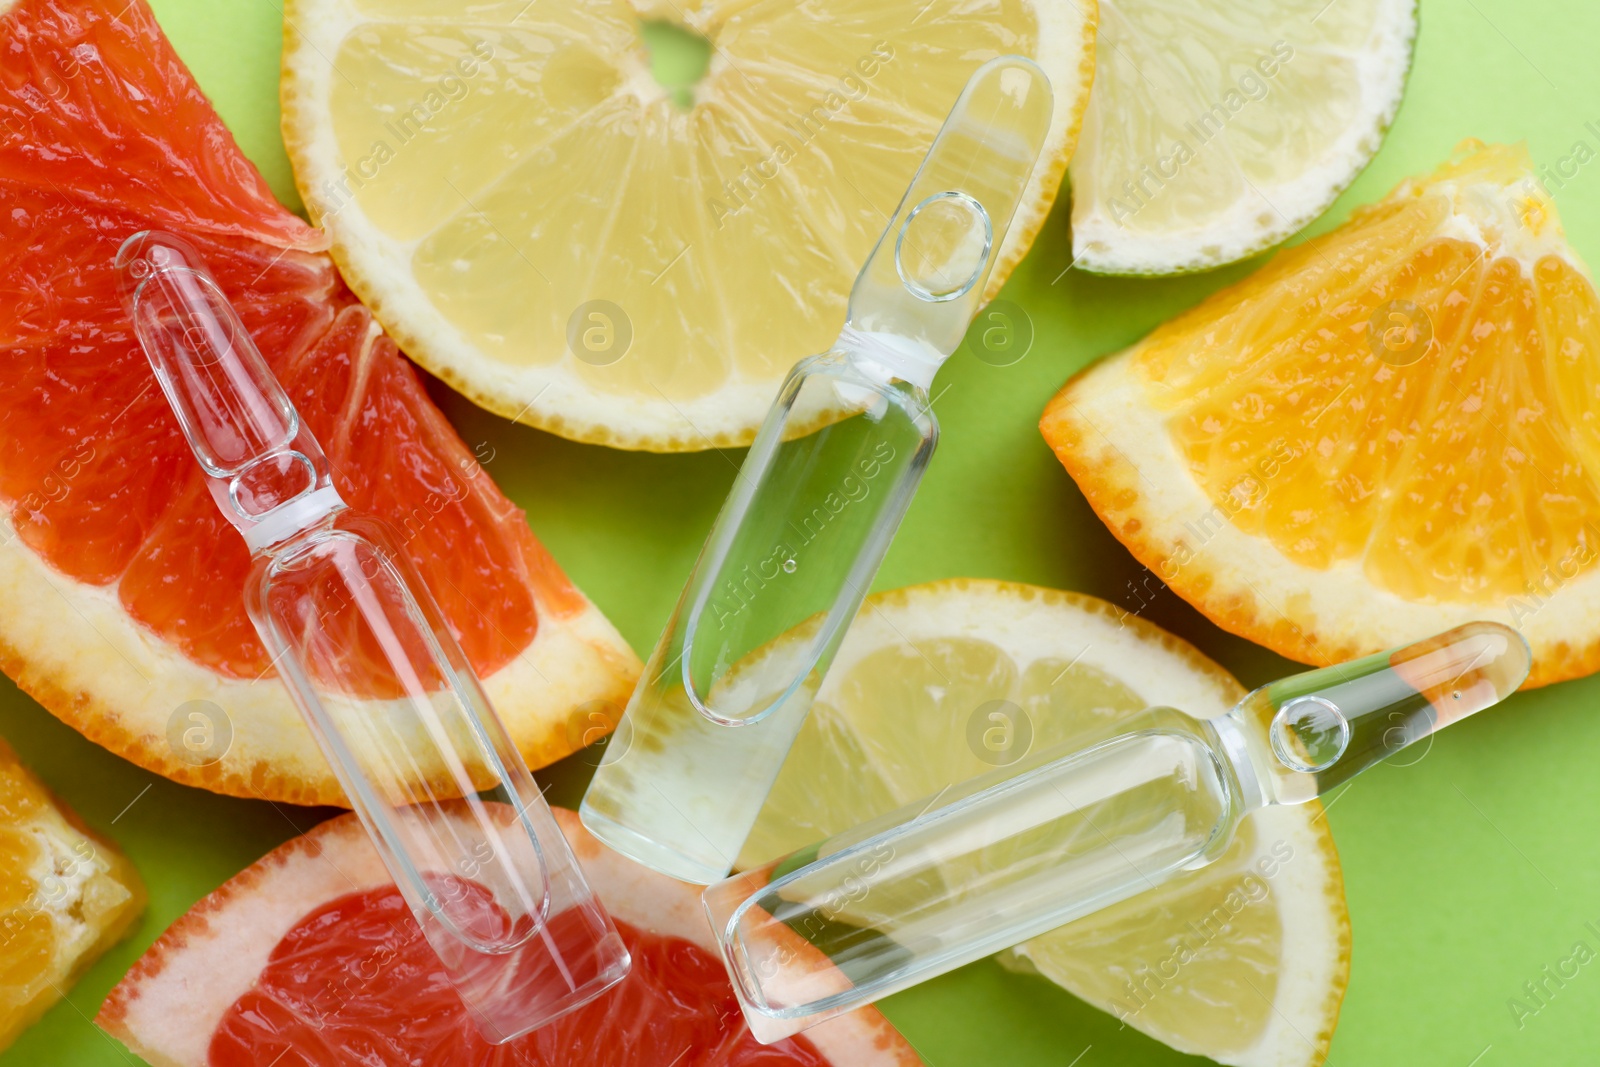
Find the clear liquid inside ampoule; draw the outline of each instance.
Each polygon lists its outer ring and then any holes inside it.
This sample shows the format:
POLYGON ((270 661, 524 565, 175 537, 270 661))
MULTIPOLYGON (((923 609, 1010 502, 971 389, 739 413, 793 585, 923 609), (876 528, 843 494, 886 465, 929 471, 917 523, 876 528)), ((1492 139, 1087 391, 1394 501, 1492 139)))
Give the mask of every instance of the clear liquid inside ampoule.
POLYGON ((798 365, 743 469, 664 635, 584 800, 585 825, 612 846, 680 879, 704 883, 720 878, 730 867, 810 707, 818 685, 877 568, 933 448, 936 430, 922 390, 876 380, 845 357, 825 356, 798 365))
POLYGON ((1204 725, 1169 709, 1151 709, 1137 729, 1077 753, 1065 754, 978 796, 835 853, 833 841, 712 889, 706 897, 744 998, 761 1013, 811 1024, 817 1015, 853 1007, 1011 945, 1159 884, 1179 871, 1209 863, 1227 846, 1243 807, 1225 757, 1204 725), (797 966, 793 934, 799 934, 827 960, 797 966), (775 879, 736 913, 727 908, 768 877, 775 879))

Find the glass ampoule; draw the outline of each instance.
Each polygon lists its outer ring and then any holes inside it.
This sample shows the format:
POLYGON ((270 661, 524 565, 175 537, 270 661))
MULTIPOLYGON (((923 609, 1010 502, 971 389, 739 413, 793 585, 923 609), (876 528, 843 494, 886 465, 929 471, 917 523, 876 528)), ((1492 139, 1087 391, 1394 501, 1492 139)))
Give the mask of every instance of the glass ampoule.
POLYGON ((1148 708, 1111 735, 1034 755, 707 889, 703 897, 741 1005, 758 1040, 775 1040, 1083 917, 1220 858, 1248 813, 1269 805, 1303 803, 1444 726, 1504 699, 1524 681, 1532 658, 1520 634, 1498 624, 1478 621, 1405 648, 1279 680, 1252 693, 1225 715, 1203 721, 1171 708, 1148 708))
POLYGON ((326 457, 194 248, 176 235, 146 231, 127 239, 116 258, 123 294, 138 339, 202 470, 216 504, 244 538, 253 560, 242 597, 258 635, 424 934, 486 1040, 503 1043, 578 1007, 626 976, 628 952, 590 888, 550 811, 431 594, 386 522, 350 510, 339 495, 326 457))
POLYGON ((927 390, 939 365, 954 351, 981 302, 989 274, 1050 128, 1053 101, 1048 79, 1023 57, 1001 57, 980 67, 959 98, 852 288, 846 325, 830 351, 797 363, 780 389, 661 639, 653 652, 580 809, 586 827, 613 848, 678 879, 706 884, 727 874, 810 708, 815 693, 868 590, 936 445, 938 433, 927 390))

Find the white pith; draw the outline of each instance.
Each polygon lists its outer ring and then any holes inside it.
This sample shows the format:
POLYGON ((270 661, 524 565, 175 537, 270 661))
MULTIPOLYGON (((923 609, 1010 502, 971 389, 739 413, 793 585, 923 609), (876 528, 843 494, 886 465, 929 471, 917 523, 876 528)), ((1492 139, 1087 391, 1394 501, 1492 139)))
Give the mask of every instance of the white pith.
MULTIPOLYGON (((193 661, 130 617, 118 599, 116 585, 94 586, 58 573, 16 536, 9 510, 0 511, 0 598, 8 607, 0 616, 0 645, 9 646, 36 675, 73 696, 76 704, 99 709, 95 728, 127 731, 140 752, 159 753, 157 762, 184 767, 184 755, 169 746, 168 722, 180 706, 195 699, 215 702, 232 723, 232 743, 210 771, 231 791, 246 788, 263 773, 309 783, 328 781, 331 771, 276 673, 254 680, 230 678, 193 661)), ((612 624, 588 601, 577 614, 560 617, 535 596, 540 626, 531 645, 482 683, 513 737, 527 744, 549 736, 553 747, 568 751, 566 714, 589 695, 611 691, 619 670, 625 669, 632 655, 612 624)))
POLYGON ((1314 640, 1327 661, 1401 644, 1477 619, 1496 621, 1518 629, 1534 650, 1535 658, 1589 632, 1600 613, 1600 570, 1591 569, 1571 577, 1550 573, 1542 587, 1524 596, 1453 602, 1408 600, 1375 584, 1365 573, 1361 558, 1343 560, 1319 571, 1292 560, 1268 538, 1246 533, 1219 515, 1217 505, 1187 472, 1188 468, 1133 362, 1137 347, 1101 361, 1075 382, 1068 405, 1061 415, 1080 429, 1079 462, 1109 474, 1117 487, 1137 488, 1137 510, 1117 510, 1102 516, 1116 529, 1132 522, 1154 554, 1172 562, 1158 578, 1170 584, 1182 569, 1206 576, 1209 594, 1251 601, 1263 625, 1288 624, 1314 640))
POLYGON ((1461 180, 1457 178, 1429 181, 1415 179, 1401 184, 1394 196, 1437 196, 1449 202, 1451 209, 1437 231, 1438 238, 1459 240, 1475 246, 1498 258, 1510 258, 1519 264, 1525 277, 1531 278, 1538 261, 1553 256, 1562 259, 1587 279, 1591 275, 1586 264, 1574 253, 1549 195, 1531 177, 1516 181, 1461 180))

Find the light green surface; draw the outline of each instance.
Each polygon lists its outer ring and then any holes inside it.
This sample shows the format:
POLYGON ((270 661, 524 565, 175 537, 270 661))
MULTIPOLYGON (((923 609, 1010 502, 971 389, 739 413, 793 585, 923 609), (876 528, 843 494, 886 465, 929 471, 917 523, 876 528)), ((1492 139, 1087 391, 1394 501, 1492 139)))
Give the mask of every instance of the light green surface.
MULTIPOLYGON (((1354 967, 1331 1064, 1443 1067, 1593 1064, 1600 1056, 1600 959, 1585 965, 1518 1028, 1507 1002, 1584 942, 1599 953, 1600 865, 1600 678, 1517 696, 1507 706, 1451 729, 1413 767, 1378 767, 1337 800, 1330 817, 1344 863, 1354 931, 1354 967)), ((994 369, 960 353, 934 386, 946 438, 877 583, 882 588, 957 575, 1001 577, 1093 593, 1133 608, 1134 562, 1097 522, 1034 428, 1042 406, 1067 375, 1244 273, 1248 266, 1172 281, 1103 280, 1070 272, 1065 212, 1060 210, 1004 295, 1032 315, 1038 334, 1033 352, 1015 366, 994 369)), ((132 1060, 88 1023, 109 988, 147 945, 196 899, 322 813, 227 799, 170 784, 97 749, 0 681, 0 731, 85 818, 123 844, 151 885, 151 906, 141 925, 5 1056, 2 1066, 131 1064, 132 1060)), ((1528 139, 1537 162, 1555 164, 1581 140, 1600 150, 1600 10, 1585 0, 1424 0, 1423 27, 1407 100, 1379 158, 1315 228, 1326 229, 1409 173, 1432 168, 1460 138, 1528 139)), ((439 389, 446 410, 471 445, 486 441, 495 450, 489 468, 566 568, 642 652, 656 638, 740 455, 645 456, 572 444, 492 417, 439 389)), ((1155 1065, 1190 1062, 1041 982, 984 963, 892 999, 884 1008, 934 1067, 1155 1065)), ((279 196, 297 206, 275 124, 280 11, 264 0, 156 0, 160 21, 279 196)), ((1188 638, 1254 685, 1290 668, 1282 661, 1216 629, 1166 591, 1143 614, 1188 638)), ((1589 163, 1556 197, 1580 253, 1600 263, 1600 162, 1589 163)), ((544 775, 556 802, 575 804, 586 770, 575 760, 544 775)))

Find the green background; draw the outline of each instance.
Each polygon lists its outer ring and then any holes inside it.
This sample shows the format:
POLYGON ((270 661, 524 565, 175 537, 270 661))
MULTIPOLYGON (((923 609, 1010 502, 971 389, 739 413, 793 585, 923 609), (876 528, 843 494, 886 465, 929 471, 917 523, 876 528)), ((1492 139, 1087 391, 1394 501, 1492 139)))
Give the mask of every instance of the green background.
MULTIPOLYGON (((1504 1067, 1595 1063, 1600 1045, 1600 961, 1589 963, 1519 1028, 1506 1002, 1581 940, 1600 950, 1585 922, 1600 924, 1600 778, 1600 676, 1525 694, 1442 735, 1414 766, 1379 766, 1338 797, 1329 814, 1343 861, 1354 933, 1353 971, 1330 1063, 1504 1067)), ((1070 260, 1065 211, 1060 209, 1003 295, 1029 312, 1037 332, 1033 352, 1014 366, 994 368, 960 352, 934 386, 945 439, 877 582, 879 589, 958 575, 1004 578, 1093 593, 1134 611, 1136 564, 1096 519, 1035 430, 1041 407, 1069 374, 1249 271, 1255 263, 1171 281, 1110 280, 1064 271, 1070 260)), ((0 730, 49 784, 125 848, 150 884, 151 904, 140 925, 4 1056, 0 1066, 134 1064, 135 1060, 89 1023, 107 991, 159 933, 203 894, 324 813, 224 798, 172 784, 94 747, 0 680, 0 730)), ((1580 141, 1600 150, 1600 12, 1590 0, 1424 0, 1420 40, 1406 100, 1379 156, 1312 231, 1327 229, 1407 175, 1433 168, 1463 137, 1528 141, 1537 163, 1555 164, 1580 141)), ((567 570, 643 653, 654 640, 732 477, 739 453, 651 456, 578 445, 494 418, 441 389, 435 392, 470 446, 486 441, 496 452, 489 468, 567 570)), ((883 1009, 935 1067, 1193 1063, 1036 979, 1008 974, 987 961, 889 1000, 883 1009)), ((247 151, 285 201, 298 206, 276 125, 281 12, 271 0, 154 0, 158 18, 247 151)), ((1281 660, 1221 631, 1165 590, 1142 614, 1191 640, 1253 686, 1293 668, 1281 660)), ((1576 248, 1600 262, 1600 164, 1588 164, 1555 196, 1576 248)), ((575 805, 588 770, 578 757, 541 774, 556 802, 575 805)))

